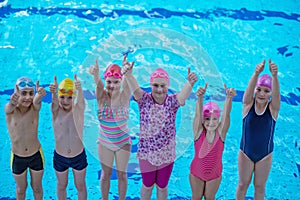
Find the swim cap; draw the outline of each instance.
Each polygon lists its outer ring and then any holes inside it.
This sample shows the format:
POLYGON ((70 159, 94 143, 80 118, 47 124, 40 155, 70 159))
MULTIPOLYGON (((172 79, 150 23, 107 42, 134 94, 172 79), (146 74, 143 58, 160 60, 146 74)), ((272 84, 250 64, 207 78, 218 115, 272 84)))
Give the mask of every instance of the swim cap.
POLYGON ((168 86, 170 83, 169 76, 167 72, 163 69, 162 68, 158 68, 151 74, 150 79, 150 84, 152 84, 153 80, 156 78, 162 78, 164 79, 168 82, 168 86))
POLYGON ((218 117, 219 119, 221 111, 219 107, 216 103, 212 102, 210 102, 206 103, 203 107, 203 115, 204 119, 206 117, 213 117, 211 116, 218 117))
MULTIPOLYGON (((36 90, 35 89, 35 85, 32 80, 33 79, 31 79, 27 77, 23 76, 19 78, 18 78, 16 82, 16 85, 18 85, 19 90, 30 89, 36 90)), ((15 90, 16 92, 16 88, 15 86, 15 90)))
POLYGON ((267 74, 263 74, 265 75, 261 75, 258 79, 257 84, 256 82, 256 87, 260 86, 270 88, 268 89, 272 90, 272 77, 267 74))
POLYGON ((118 79, 121 78, 122 78, 121 68, 120 66, 116 64, 111 64, 113 65, 108 66, 108 68, 107 68, 105 73, 104 74, 104 78, 106 79, 108 77, 114 76, 113 77, 118 79))
POLYGON ((58 93, 58 95, 61 96, 73 96, 73 98, 76 94, 76 90, 74 82, 69 78, 65 78, 59 85, 58 90, 59 88, 58 93))

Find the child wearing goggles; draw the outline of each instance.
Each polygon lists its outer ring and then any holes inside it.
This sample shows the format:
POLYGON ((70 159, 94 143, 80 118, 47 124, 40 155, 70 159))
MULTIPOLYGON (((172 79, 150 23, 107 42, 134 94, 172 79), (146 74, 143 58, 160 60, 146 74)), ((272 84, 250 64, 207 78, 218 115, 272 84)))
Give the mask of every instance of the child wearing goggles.
POLYGON ((137 155, 139 162, 142 178, 141 199, 150 199, 152 194, 153 188, 156 187, 157 191, 157 199, 167 199, 168 195, 168 184, 173 168, 174 163, 176 156, 176 140, 176 125, 175 121, 177 112, 180 106, 183 106, 190 93, 195 82, 197 82, 198 78, 196 74, 192 72, 188 73, 188 81, 178 93, 169 95, 168 90, 170 83, 169 75, 164 69, 160 68, 156 69, 150 76, 150 84, 152 89, 150 93, 143 91, 139 86, 135 78, 132 74, 133 64, 128 63, 125 58, 123 70, 124 79, 134 93, 134 100, 138 103, 140 112, 140 130, 139 143, 137 155))
POLYGON ((126 82, 122 81, 121 67, 116 64, 109 65, 105 70, 104 77, 105 82, 102 81, 99 75, 99 67, 97 59, 95 65, 90 67, 90 74, 93 75, 96 86, 96 97, 98 108, 98 118, 100 126, 98 141, 98 153, 102 168, 100 185, 102 197, 102 199, 109 199, 110 182, 114 159, 117 164, 116 166, 119 179, 118 182, 119 199, 125 199, 127 190, 127 167, 131 150, 131 142, 130 133, 127 124, 129 117, 129 108, 131 95, 132 93, 126 82))
POLYGON ((232 106, 232 97, 236 95, 236 91, 232 88, 228 89, 224 83, 226 93, 227 94, 221 119, 220 121, 221 111, 218 105, 214 102, 208 102, 203 107, 203 98, 208 84, 206 84, 204 88, 200 87, 197 92, 198 99, 196 105, 196 111, 193 124, 195 154, 190 167, 190 173, 189 178, 192 191, 192 199, 202 199, 203 196, 206 199, 214 199, 221 182, 222 172, 222 158, 224 147, 225 138, 230 125, 230 114, 232 106))
POLYGON ((16 199, 25 199, 28 182, 27 177, 28 167, 30 171, 31 181, 31 186, 36 199, 43 199, 42 179, 44 170, 44 165, 43 154, 38 136, 38 128, 39 114, 42 102, 42 98, 46 95, 45 89, 39 86, 39 81, 37 81, 35 85, 30 78, 24 76, 17 79, 14 90, 14 92, 11 96, 10 101, 5 105, 6 121, 12 144, 12 152, 11 169, 16 182, 16 199))

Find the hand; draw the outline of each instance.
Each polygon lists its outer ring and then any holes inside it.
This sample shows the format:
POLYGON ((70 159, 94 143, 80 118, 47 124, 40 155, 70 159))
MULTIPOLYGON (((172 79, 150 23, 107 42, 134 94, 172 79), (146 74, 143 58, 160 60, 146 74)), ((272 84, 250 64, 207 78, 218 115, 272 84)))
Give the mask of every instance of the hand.
POLYGON ((278 66, 274 63, 270 60, 272 59, 269 59, 269 69, 272 75, 273 76, 277 76, 278 72, 278 66))
POLYGON ((189 73, 188 76, 188 80, 192 87, 194 84, 194 83, 198 81, 198 79, 197 75, 193 72, 191 73, 189 73))
POLYGON ((130 64, 127 60, 127 55, 124 55, 123 61, 122 63, 122 67, 121 71, 122 75, 126 75, 128 73, 132 73, 133 65, 134 65, 134 61, 133 60, 130 64))
POLYGON ((207 82, 204 87, 205 88, 201 87, 197 90, 196 95, 199 97, 204 95, 206 91, 208 84, 207 82))
POLYGON ((236 92, 234 88, 227 88, 226 84, 224 84, 224 86, 227 96, 231 98, 232 97, 236 96, 236 92))
POLYGON ((14 107, 15 106, 19 103, 18 102, 20 95, 19 89, 18 85, 14 86, 16 87, 16 89, 12 95, 11 94, 10 101, 10 105, 11 103, 14 107))
POLYGON ((264 59, 261 63, 257 64, 255 70, 255 72, 258 76, 264 69, 265 65, 265 61, 264 59))
POLYGON ((39 80, 37 80, 36 83, 36 89, 37 93, 43 97, 44 96, 46 96, 46 90, 42 87, 39 86, 39 80))
POLYGON ((50 87, 50 91, 53 95, 54 94, 57 92, 58 85, 57 81, 57 77, 55 75, 54 78, 54 85, 52 82, 49 87, 50 87))
POLYGON ((81 90, 82 90, 81 82, 78 80, 76 74, 74 76, 75 83, 74 81, 76 90, 80 91, 81 90))
POLYGON ((95 66, 91 65, 93 66, 90 66, 89 71, 90 74, 95 76, 96 75, 100 74, 99 73, 99 69, 98 60, 95 61, 95 66))

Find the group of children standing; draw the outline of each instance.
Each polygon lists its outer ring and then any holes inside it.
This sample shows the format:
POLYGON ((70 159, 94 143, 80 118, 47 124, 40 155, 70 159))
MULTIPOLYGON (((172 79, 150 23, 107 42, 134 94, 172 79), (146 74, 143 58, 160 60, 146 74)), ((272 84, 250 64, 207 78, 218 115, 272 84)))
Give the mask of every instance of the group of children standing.
MULTIPOLYGON (((98 61, 89 70, 96 84, 96 97, 98 108, 99 131, 98 142, 98 153, 101 165, 101 175, 100 182, 102 199, 109 199, 110 181, 114 160, 116 164, 118 180, 118 191, 119 199, 125 199, 127 190, 127 167, 131 150, 130 132, 128 126, 130 98, 133 96, 138 105, 140 114, 140 130, 137 156, 142 177, 142 187, 140 193, 140 199, 147 200, 151 198, 153 188, 156 187, 157 199, 163 200, 168 198, 168 184, 176 156, 176 114, 179 107, 184 105, 198 79, 197 75, 192 72, 188 72, 188 81, 177 94, 167 94, 170 83, 169 75, 164 69, 158 68, 150 76, 151 93, 147 93, 140 88, 136 79, 132 74, 134 62, 128 62, 125 55, 122 64, 122 68, 115 64, 108 66, 104 72, 104 83, 100 77, 98 61)), ((266 182, 271 168, 272 158, 274 129, 280 106, 280 97, 277 65, 269 59, 269 67, 272 77, 265 75, 259 76, 265 66, 265 61, 257 65, 243 97, 243 124, 242 137, 238 156, 239 172, 239 180, 236 192, 236 199, 243 200, 254 173, 255 199, 264 199, 266 182)), ((30 78, 22 77, 17 80, 14 92, 5 107, 7 125, 12 144, 12 152, 11 167, 16 183, 16 193, 17 199, 25 199, 27 184, 27 169, 30 168, 31 184, 35 199, 43 199, 42 179, 44 167, 44 159, 41 145, 38 139, 38 122, 42 99, 46 94, 45 89, 39 86, 38 80, 35 85, 30 78)), ((55 138, 55 149, 53 155, 53 164, 57 179, 57 199, 66 199, 66 189, 68 182, 68 169, 72 168, 76 188, 78 192, 78 199, 87 199, 87 191, 85 182, 87 162, 85 150, 82 140, 83 134, 85 102, 80 82, 75 75, 74 80, 66 78, 58 85, 56 76, 49 89, 52 94, 52 121, 55 138)), ((224 85, 226 96, 223 110, 214 102, 210 101, 204 104, 203 100, 208 84, 207 82, 204 87, 200 87, 197 91, 196 111, 193 123, 194 141, 194 157, 190 165, 190 173, 189 178, 192 191, 192 199, 214 199, 220 185, 222 176, 222 158, 226 136, 230 125, 230 114, 232 107, 232 99, 236 94, 235 90, 224 85)))

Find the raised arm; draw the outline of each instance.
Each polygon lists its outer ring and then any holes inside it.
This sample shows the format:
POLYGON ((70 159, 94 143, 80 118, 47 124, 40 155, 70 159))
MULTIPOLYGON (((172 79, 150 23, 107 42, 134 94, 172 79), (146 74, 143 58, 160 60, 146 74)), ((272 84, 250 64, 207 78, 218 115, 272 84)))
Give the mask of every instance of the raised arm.
POLYGON ((52 94, 52 102, 51 106, 52 114, 53 118, 55 119, 58 113, 59 107, 57 88, 58 88, 57 78, 58 77, 54 76, 54 83, 51 83, 49 87, 50 87, 50 91, 52 94))
POLYGON ((232 107, 232 99, 235 95, 236 97, 236 92, 234 88, 227 88, 226 84, 225 83, 224 86, 226 93, 226 99, 224 105, 223 112, 220 124, 218 130, 221 137, 222 141, 225 141, 226 135, 230 125, 230 114, 232 107))
POLYGON ((7 104, 6 104, 4 109, 6 114, 9 114, 13 112, 17 106, 18 105, 18 101, 20 96, 19 89, 18 85, 15 86, 16 88, 13 94, 11 95, 10 100, 7 104))
POLYGON ((81 82, 78 80, 76 75, 74 75, 75 85, 75 87, 77 91, 77 101, 75 105, 81 110, 84 110, 85 108, 85 104, 84 97, 82 89, 81 82))
POLYGON ((252 104, 253 100, 253 95, 254 91, 258 78, 259 74, 263 71, 265 65, 265 61, 264 59, 261 63, 257 64, 255 70, 248 83, 248 86, 244 94, 243 98, 243 102, 244 106, 251 104, 252 104))
POLYGON ((207 82, 204 88, 200 87, 197 91, 196 94, 198 97, 198 99, 196 103, 196 110, 194 119, 193 124, 194 139, 200 138, 199 137, 203 129, 202 122, 203 102, 203 97, 206 91, 206 89, 208 84, 207 82))
POLYGON ((91 66, 89 69, 90 74, 93 75, 95 83, 96 83, 96 97, 97 101, 99 101, 104 91, 104 84, 101 79, 99 75, 99 69, 98 60, 95 61, 95 66, 91 66))
POLYGON ((179 93, 177 94, 177 98, 180 104, 183 105, 185 104, 185 101, 189 96, 192 90, 192 88, 194 84, 194 83, 198 81, 198 78, 196 74, 194 73, 190 73, 189 71, 188 76, 188 81, 183 87, 179 93))
POLYGON ((277 74, 278 74, 278 66, 269 59, 269 69, 272 75, 272 99, 270 104, 270 108, 273 116, 276 120, 277 119, 279 108, 280 110, 280 89, 279 82, 277 74))
POLYGON ((125 54, 122 64, 122 73, 124 77, 123 83, 124 87, 129 87, 127 88, 131 95, 131 93, 133 93, 135 100, 139 100, 142 96, 143 94, 143 90, 140 88, 136 79, 132 74, 132 70, 134 65, 134 62, 130 63, 126 60, 127 56, 125 54))
POLYGON ((36 94, 33 100, 33 105, 36 110, 40 110, 41 106, 42 99, 45 95, 46 97, 46 92, 44 88, 39 86, 39 81, 40 80, 36 81, 36 94))

